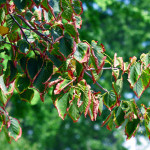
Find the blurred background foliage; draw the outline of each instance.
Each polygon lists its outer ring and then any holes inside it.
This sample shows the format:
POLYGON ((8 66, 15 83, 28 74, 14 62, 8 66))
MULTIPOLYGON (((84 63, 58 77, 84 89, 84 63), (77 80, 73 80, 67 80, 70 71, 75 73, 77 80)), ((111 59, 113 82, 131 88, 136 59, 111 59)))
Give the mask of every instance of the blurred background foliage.
MULTIPOLYGON (((21 122, 23 133, 22 138, 17 142, 13 141, 11 145, 7 143, 3 135, 3 131, 0 135, 0 149, 11 150, 113 150, 125 150, 122 144, 124 143, 125 139, 123 135, 123 129, 119 128, 109 132, 105 127, 101 127, 102 120, 107 117, 108 111, 105 107, 101 117, 98 117, 96 122, 91 122, 89 118, 84 118, 84 115, 76 124, 67 116, 64 121, 59 118, 57 111, 52 104, 51 95, 51 89, 46 96, 44 104, 41 102, 38 95, 31 104, 25 102, 20 100, 18 95, 16 94, 12 97, 7 106, 7 111, 21 122)), ((134 56, 139 57, 143 53, 148 52, 150 47, 150 9, 149 0, 139 1, 141 0, 82 0, 84 11, 82 15, 83 23, 80 33, 81 40, 85 40, 90 43, 93 40, 100 41, 105 47, 107 51, 106 52, 113 58, 115 51, 120 56, 124 58, 124 61, 128 61, 130 57, 134 56)), ((129 84, 125 81, 122 94, 122 99, 128 99, 135 98, 139 108, 141 102, 148 106, 149 104, 149 98, 150 90, 146 90, 139 101, 130 88, 129 90, 129 84)), ((104 87, 108 89, 112 89, 110 75, 111 77, 111 71, 104 71, 104 72, 99 82, 104 87)), ((93 85, 93 88, 98 88, 95 86, 93 85)), ((145 134, 143 130, 141 134, 145 134)), ((128 79, 126 76, 124 80, 128 79)))

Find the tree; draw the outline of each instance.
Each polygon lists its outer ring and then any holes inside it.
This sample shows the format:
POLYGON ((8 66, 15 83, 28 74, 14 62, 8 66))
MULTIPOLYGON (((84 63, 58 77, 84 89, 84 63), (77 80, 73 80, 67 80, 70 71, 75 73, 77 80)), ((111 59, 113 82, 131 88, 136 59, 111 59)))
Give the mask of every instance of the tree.
POLYGON ((107 128, 111 130, 113 126, 118 127, 122 125, 125 121, 125 133, 128 139, 129 138, 135 135, 140 124, 145 123, 145 128, 148 136, 150 135, 149 128, 149 111, 150 109, 143 105, 139 109, 138 107, 133 99, 129 101, 125 100, 122 100, 120 95, 123 85, 123 78, 127 73, 130 86, 139 98, 149 86, 150 81, 149 70, 149 53, 141 55, 139 61, 135 56, 131 57, 129 62, 123 62, 123 57, 117 57, 116 53, 114 54, 114 58, 112 58, 107 54, 103 44, 100 44, 93 40, 90 45, 87 41, 81 41, 79 35, 78 29, 81 28, 82 21, 80 16, 83 11, 81 0, 37 0, 25 0, 21 1, 15 0, 2 0, 0 3, 0 21, 1 25, 0 28, 1 56, 0 75, 3 75, 3 78, 5 86, 0 88, 0 98, 1 102, 0 113, 1 117, 0 123, 1 129, 4 130, 9 142, 13 139, 18 140, 21 136, 21 128, 18 120, 10 116, 6 110, 6 106, 8 101, 16 91, 21 99, 31 103, 38 93, 44 103, 44 97, 50 90, 54 105, 58 111, 60 117, 64 119, 67 114, 72 118, 74 122, 77 122, 83 112, 85 118, 88 114, 92 121, 96 120, 98 114, 101 115, 103 108, 103 103, 108 109, 110 113, 102 125, 107 124, 107 128), (108 90, 100 85, 100 78, 104 70, 112 70, 112 89, 108 90), (91 81, 98 86, 95 90, 91 84, 91 81), (35 8, 36 7, 41 9, 40 11, 35 8))

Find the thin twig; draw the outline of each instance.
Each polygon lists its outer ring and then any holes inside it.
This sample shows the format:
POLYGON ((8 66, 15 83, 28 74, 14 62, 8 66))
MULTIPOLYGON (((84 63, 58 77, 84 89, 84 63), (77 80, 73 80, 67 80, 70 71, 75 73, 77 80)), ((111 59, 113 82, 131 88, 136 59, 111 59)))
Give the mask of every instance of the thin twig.
POLYGON ((25 38, 25 39, 29 45, 30 45, 32 50, 34 51, 35 55, 37 55, 34 48, 32 46, 30 42, 29 42, 27 37, 23 30, 22 26, 18 23, 18 21, 13 17, 14 16, 10 14, 11 17, 14 21, 19 27, 22 33, 25 38))
MULTIPOLYGON (((100 87, 100 88, 106 92, 109 92, 105 89, 96 81, 96 83, 95 84, 100 87)), ((89 73, 85 71, 85 72, 92 80, 92 77, 89 73)))
POLYGON ((11 43, 6 42, 4 41, 0 41, 1 42, 8 44, 13 46, 18 47, 18 46, 11 43))
MULTIPOLYGON (((121 68, 119 68, 107 67, 103 67, 102 70, 117 70, 121 68)), ((91 69, 87 69, 90 70, 95 70, 95 68, 89 68, 91 69)))
POLYGON ((43 39, 48 42, 52 44, 54 44, 52 42, 47 36, 40 32, 34 29, 29 23, 25 21, 23 17, 21 15, 17 15, 29 28, 43 39))

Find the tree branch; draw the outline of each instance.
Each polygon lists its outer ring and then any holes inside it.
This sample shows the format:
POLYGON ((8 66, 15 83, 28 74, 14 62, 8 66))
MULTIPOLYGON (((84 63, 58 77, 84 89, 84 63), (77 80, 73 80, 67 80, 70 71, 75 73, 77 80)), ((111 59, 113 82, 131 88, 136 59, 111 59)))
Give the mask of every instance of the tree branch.
POLYGON ((30 42, 29 42, 27 37, 23 30, 22 26, 18 23, 18 21, 12 16, 14 15, 9 14, 14 21, 19 27, 22 33, 25 38, 25 39, 31 47, 35 54, 36 55, 37 55, 34 48, 32 46, 30 42))
MULTIPOLYGON (((106 92, 109 92, 105 89, 96 81, 96 83, 95 84, 99 87, 106 92)), ((89 73, 85 71, 85 72, 92 80, 92 77, 89 73)))
POLYGON ((43 39, 48 42, 52 44, 54 44, 52 42, 47 36, 40 32, 34 29, 29 23, 25 21, 23 17, 21 15, 17 15, 29 28, 43 39))
POLYGON ((0 41, 1 42, 2 42, 6 44, 12 45, 13 46, 18 47, 18 46, 11 43, 6 42, 4 41, 0 41))
MULTIPOLYGON (((103 67, 102 70, 117 70, 121 68, 119 68, 107 67, 103 67)), ((90 70, 95 70, 95 68, 89 68, 91 69, 87 69, 90 70)))

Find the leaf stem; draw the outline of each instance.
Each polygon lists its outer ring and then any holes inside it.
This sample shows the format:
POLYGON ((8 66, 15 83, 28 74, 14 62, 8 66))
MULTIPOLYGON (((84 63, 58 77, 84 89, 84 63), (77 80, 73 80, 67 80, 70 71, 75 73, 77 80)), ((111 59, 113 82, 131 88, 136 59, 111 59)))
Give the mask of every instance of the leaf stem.
MULTIPOLYGON (((96 83, 95 84, 99 87, 106 92, 109 92, 105 89, 96 81, 96 83)), ((86 71, 85 72, 92 80, 92 76, 86 71)))

